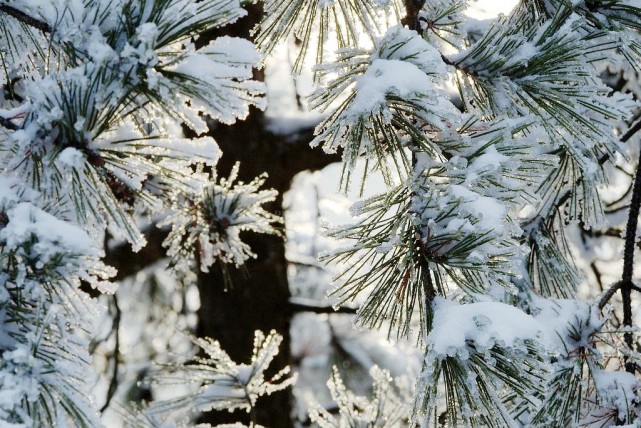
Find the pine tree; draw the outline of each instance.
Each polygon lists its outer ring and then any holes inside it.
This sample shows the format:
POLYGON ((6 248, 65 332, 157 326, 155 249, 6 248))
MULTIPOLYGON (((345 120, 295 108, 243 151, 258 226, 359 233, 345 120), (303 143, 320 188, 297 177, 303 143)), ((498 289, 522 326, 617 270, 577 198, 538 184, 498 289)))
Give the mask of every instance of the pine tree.
MULTIPOLYGON (((340 305, 358 301, 357 323, 368 328, 384 330, 391 339, 409 339, 424 352, 422 370, 415 382, 412 403, 391 384, 389 373, 373 368, 374 396, 370 402, 347 391, 337 371, 329 383, 340 414, 337 418, 316 404, 309 416, 321 426, 432 426, 600 426, 641 424, 638 340, 633 322, 634 261, 641 196, 641 172, 636 168, 627 193, 613 201, 615 171, 638 166, 639 104, 632 85, 607 86, 610 73, 632 82, 641 70, 641 4, 634 0, 522 0, 510 14, 482 24, 465 15, 465 0, 405 0, 263 1, 264 17, 254 30, 254 40, 225 36, 203 37, 245 17, 248 4, 235 0, 90 0, 20 1, 0 2, 3 98, 0 113, 0 353, 0 421, 9 426, 100 426, 100 414, 91 399, 88 339, 96 334, 95 318, 100 306, 92 295, 115 292, 114 269, 106 264, 102 242, 108 234, 127 241, 136 252, 144 247, 143 220, 172 228, 164 241, 172 270, 189 281, 216 265, 229 275, 256 255, 244 240, 245 232, 278 235, 280 218, 265 208, 278 197, 261 176, 239 183, 240 164, 224 179, 217 172, 221 150, 208 132, 212 122, 229 124, 247 117, 251 108, 265 108, 265 88, 251 73, 281 43, 294 36, 300 48, 292 72, 313 71, 317 88, 309 97, 310 107, 325 114, 310 143, 343 157, 342 189, 362 188, 379 172, 386 183, 379 195, 354 203, 354 222, 326 232, 343 243, 339 249, 321 255, 322 262, 340 269, 333 294, 340 305), (595 238, 623 238, 623 267, 618 280, 585 298, 576 254, 581 244, 590 252, 595 238), (353 178, 356 162, 365 162, 364 175, 353 178)), ((176 400, 152 404, 127 419, 133 426, 190 425, 197 411, 237 408, 249 412, 256 427, 255 401, 294 382, 284 366, 268 381, 263 373, 278 351, 279 335, 256 333, 251 364, 235 363, 214 339, 194 339, 207 356, 168 367, 155 381, 197 383, 196 391, 176 400)))

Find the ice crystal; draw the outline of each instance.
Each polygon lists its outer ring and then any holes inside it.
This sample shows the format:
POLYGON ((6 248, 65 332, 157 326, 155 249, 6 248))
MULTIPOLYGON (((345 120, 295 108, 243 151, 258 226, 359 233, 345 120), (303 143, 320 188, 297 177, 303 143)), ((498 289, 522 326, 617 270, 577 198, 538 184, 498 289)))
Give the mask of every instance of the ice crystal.
POLYGON ((174 411, 178 412, 175 418, 186 412, 189 416, 214 409, 231 411, 238 409, 250 412, 259 398, 291 386, 295 380, 295 376, 289 376, 289 367, 283 368, 269 379, 265 379, 265 371, 279 352, 278 348, 283 338, 272 330, 266 337, 261 331, 256 331, 251 362, 247 364, 239 364, 231 360, 217 341, 207 338, 193 338, 194 342, 208 355, 204 358, 197 357, 194 362, 168 367, 166 371, 158 373, 153 382, 161 385, 181 383, 198 385, 197 390, 187 395, 163 402, 155 402, 142 413, 165 420, 174 411))
POLYGON ((388 371, 374 365, 370 370, 370 375, 373 380, 373 387, 371 400, 361 396, 357 396, 346 388, 336 367, 334 368, 328 384, 332 398, 338 407, 338 417, 334 416, 318 403, 313 403, 310 412, 310 419, 322 428, 344 428, 365 426, 373 428, 383 428, 393 426, 408 426, 410 407, 405 394, 397 388, 388 371))
POLYGON ((173 224, 172 230, 164 244, 168 249, 168 255, 173 257, 175 266, 180 269, 188 267, 192 261, 195 247, 200 268, 205 273, 216 260, 240 266, 255 255, 249 246, 241 240, 240 233, 247 230, 256 233, 277 234, 276 224, 283 222, 280 218, 266 211, 263 205, 276 199, 277 193, 273 190, 259 190, 266 180, 266 175, 259 176, 249 183, 236 182, 240 164, 236 164, 228 177, 205 187, 202 193, 191 200, 187 199, 182 195, 178 195, 175 205, 175 214, 160 224, 173 224))

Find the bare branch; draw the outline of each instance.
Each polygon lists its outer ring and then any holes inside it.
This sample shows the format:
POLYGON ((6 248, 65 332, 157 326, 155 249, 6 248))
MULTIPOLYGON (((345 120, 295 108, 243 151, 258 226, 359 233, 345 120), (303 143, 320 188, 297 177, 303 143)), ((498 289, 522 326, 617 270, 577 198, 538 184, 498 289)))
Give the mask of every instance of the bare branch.
POLYGON ((319 314, 357 314, 357 308, 347 307, 341 307, 335 308, 331 306, 322 306, 311 304, 301 302, 299 299, 291 299, 287 304, 288 309, 293 312, 309 312, 319 314))
POLYGON ((10 16, 27 25, 34 28, 47 33, 51 33, 52 31, 51 27, 45 22, 37 19, 13 7, 4 4, 0 6, 0 12, 3 12, 10 16))
POLYGON ((14 131, 19 129, 19 126, 15 124, 8 119, 4 117, 0 116, 0 126, 1 126, 7 129, 12 130, 14 131))
POLYGON ((610 287, 603 295, 599 301, 598 308, 601 310, 605 307, 608 302, 621 287, 622 283, 621 281, 618 281, 610 287))
POLYGON ((102 414, 109 406, 115 394, 119 384, 118 380, 120 349, 120 338, 119 331, 120 333, 121 310, 118 304, 117 295, 112 295, 115 312, 113 320, 112 329, 115 335, 115 342, 113 356, 113 363, 112 374, 107 393, 107 396, 104 404, 100 410, 102 414))
POLYGON ((632 125, 620 139, 621 142, 626 142, 633 136, 638 132, 641 130, 641 120, 640 118, 637 122, 632 125))

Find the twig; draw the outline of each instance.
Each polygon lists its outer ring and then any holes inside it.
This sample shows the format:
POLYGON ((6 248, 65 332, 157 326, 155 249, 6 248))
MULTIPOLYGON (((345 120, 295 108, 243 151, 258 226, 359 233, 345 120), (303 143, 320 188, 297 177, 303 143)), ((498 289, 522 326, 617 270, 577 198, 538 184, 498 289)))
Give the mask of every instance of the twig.
MULTIPOLYGON (((630 202, 630 210, 628 214, 628 221, 626 225, 625 236, 625 242, 623 252, 623 273, 620 281, 616 282, 603 296, 599 302, 599 308, 602 309, 620 288, 623 299, 623 325, 632 325, 632 308, 630 300, 631 291, 640 289, 632 281, 632 276, 634 268, 634 249, 636 241, 637 226, 641 207, 641 160, 637 167, 632 188, 632 199, 630 202)), ((634 133, 641 130, 641 119, 634 126, 629 129, 621 139, 621 141, 630 139, 634 133), (633 128, 637 129, 632 132, 633 128)), ((632 340, 632 335, 626 339, 626 343, 632 340)), ((632 346, 630 342, 628 346, 632 346)))
POLYGON ((120 352, 119 351, 119 333, 121 317, 121 312, 116 295, 113 295, 113 301, 115 312, 112 328, 115 333, 115 342, 113 355, 114 365, 113 363, 112 376, 108 388, 106 400, 100 411, 102 414, 109 406, 111 401, 115 395, 118 385, 118 373, 120 352))
MULTIPOLYGON (((639 287, 635 286, 632 280, 634 263, 634 254, 639 214, 641 210, 641 159, 637 166, 634 181, 626 229, 624 248, 624 260, 622 279, 616 283, 604 294, 599 303, 599 308, 602 309, 617 291, 621 289, 623 309, 623 326, 632 327, 632 311, 631 294, 632 290, 639 290, 639 287)), ((641 129, 641 120, 628 130, 621 140, 630 138, 636 132, 641 129)), ((630 350, 634 350, 633 337, 631 332, 624 332, 624 339, 627 346, 630 350)), ((626 355, 625 360, 626 371, 630 373, 634 373, 637 365, 631 362, 626 355)))
MULTIPOLYGON (((632 281, 633 271, 634 254, 639 213, 641 209, 641 158, 637 166, 635 177, 626 230, 624 249, 624 262, 621 289, 623 304, 623 326, 632 326, 631 292, 634 285, 632 281)), ((624 339, 629 349, 634 351, 632 333, 627 331, 624 335, 624 339)), ((626 371, 634 374, 636 365, 628 360, 627 356, 625 359, 626 371)), ((641 130, 641 120, 634 127, 641 130)), ((626 136, 631 134, 630 129, 626 134, 626 136)))
POLYGON ((602 292, 604 289, 603 282, 601 276, 601 274, 597 266, 595 261, 593 261, 590 265, 591 269, 593 272, 600 289, 602 292))
POLYGON ((0 116, 0 126, 14 131, 19 129, 19 126, 15 124, 8 119, 0 116))
POLYGON ((11 16, 21 22, 39 30, 47 33, 51 33, 52 31, 51 27, 45 22, 32 17, 25 13, 13 7, 6 5, 0 5, 0 12, 3 12, 11 16))
POLYGON ((641 120, 640 118, 637 122, 632 125, 620 139, 621 142, 626 142, 633 136, 638 132, 641 130, 641 120))
POLYGON ((602 310, 608 302, 621 287, 622 283, 621 281, 618 281, 610 287, 601 298, 599 301, 598 307, 601 311, 602 310))
POLYGON ((309 312, 319 314, 333 314, 337 313, 350 314, 357 314, 357 308, 347 307, 343 306, 336 308, 329 306, 321 306, 290 301, 286 304, 288 309, 293 312, 309 312))

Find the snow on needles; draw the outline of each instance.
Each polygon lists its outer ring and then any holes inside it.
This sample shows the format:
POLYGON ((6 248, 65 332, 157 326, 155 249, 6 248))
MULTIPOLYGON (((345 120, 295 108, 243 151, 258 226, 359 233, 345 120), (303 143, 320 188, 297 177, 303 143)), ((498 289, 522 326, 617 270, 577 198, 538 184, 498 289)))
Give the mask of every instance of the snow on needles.
POLYGON ((250 247, 240 239, 240 232, 245 231, 252 231, 257 233, 278 234, 275 225, 282 222, 281 218, 270 213, 263 208, 263 204, 273 201, 278 194, 273 190, 259 190, 266 180, 266 175, 259 176, 249 183, 236 182, 240 165, 237 162, 229 176, 204 188, 201 194, 194 196, 177 193, 174 207, 175 213, 158 225, 172 224, 172 230, 163 244, 168 250, 168 255, 172 257, 174 268, 181 270, 189 269, 194 261, 194 250, 198 248, 200 268, 203 272, 207 272, 210 266, 217 260, 240 266, 251 257, 255 257, 250 247))
POLYGON ((477 349, 490 349, 499 341, 510 347, 517 341, 532 340, 537 340, 542 334, 543 329, 541 324, 518 308, 499 302, 480 302, 461 305, 439 297, 434 301, 435 311, 432 332, 428 335, 426 342, 432 352, 441 357, 452 356, 457 356, 471 341, 477 349))

